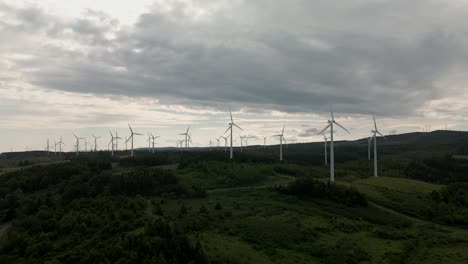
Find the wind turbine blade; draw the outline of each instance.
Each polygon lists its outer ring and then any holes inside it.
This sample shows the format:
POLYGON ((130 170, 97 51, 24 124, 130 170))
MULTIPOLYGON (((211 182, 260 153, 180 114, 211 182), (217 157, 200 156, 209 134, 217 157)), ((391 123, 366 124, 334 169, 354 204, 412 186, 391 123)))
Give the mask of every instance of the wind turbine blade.
POLYGON ((334 117, 332 104, 331 106, 330 104, 330 109, 332 120, 333 121, 334 121, 334 117))
POLYGON ((317 134, 323 134, 331 125, 331 123, 329 124, 320 132, 317 134))
POLYGON ((375 117, 375 115, 373 115, 374 127, 377 132, 377 127, 375 117))
POLYGON ((224 134, 228 132, 231 128, 231 126, 229 126, 225 132, 224 133, 224 134))
POLYGON ((238 128, 243 131, 243 129, 237 125, 233 123, 231 124, 235 126, 238 128))
POLYGON ((129 123, 128 125, 130 130, 133 135, 133 131, 129 123))
POLYGON ((378 131, 376 131, 378 134, 384 138, 386 137, 378 131))
POLYGON ((350 133, 348 130, 338 123, 334 121, 334 123, 340 127, 348 133, 350 133))
POLYGON ((230 112, 231 123, 233 123, 233 119, 231 109, 230 112))
POLYGON ((109 128, 109 132, 111 136, 112 138, 113 136, 113 135, 111 131, 110 130, 109 128))
POLYGON ((284 124, 282 131, 281 135, 282 134, 283 136, 284 132, 285 126, 284 124))
POLYGON ((135 135, 141 135, 143 134, 137 133, 132 133, 135 135))
POLYGON ((186 133, 188 133, 190 128, 190 126, 188 126, 186 133))

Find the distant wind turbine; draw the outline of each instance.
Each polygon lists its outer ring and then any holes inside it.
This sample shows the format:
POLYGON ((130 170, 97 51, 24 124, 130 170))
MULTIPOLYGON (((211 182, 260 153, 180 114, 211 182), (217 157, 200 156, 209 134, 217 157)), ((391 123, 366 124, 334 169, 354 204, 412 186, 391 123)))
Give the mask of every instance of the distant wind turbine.
POLYGON ((111 136, 111 140, 109 141, 108 146, 111 145, 111 156, 114 156, 114 148, 115 144, 114 142, 115 138, 110 129, 109 128, 109 132, 111 136))
POLYGON ((227 140, 229 136, 227 137, 221 136, 221 138, 223 138, 225 142, 225 151, 227 151, 227 140))
POLYGON ((48 157, 50 153, 50 149, 49 138, 47 138, 47 144, 45 150, 47 151, 47 155, 48 157))
POLYGON ((151 137, 152 141, 152 152, 154 155, 155 151, 155 139, 161 137, 159 136, 155 136, 151 133, 149 133, 151 137))
POLYGON ((229 126, 225 133, 229 131, 230 131, 230 157, 231 161, 233 158, 233 126, 234 126, 240 129, 240 130, 244 130, 238 126, 238 125, 234 123, 232 116, 232 112, 230 110, 230 118, 231 122, 228 124, 229 126))
POLYGON ((134 135, 141 135, 143 134, 133 132, 132 128, 131 128, 130 124, 128 124, 131 134, 129 138, 127 139, 130 140, 131 140, 131 157, 134 157, 134 135))
POLYGON ((280 161, 284 160, 283 159, 283 140, 286 144, 286 141, 284 137, 284 132, 285 126, 284 124, 281 134, 274 135, 275 137, 279 137, 280 141, 280 161))
POLYGON ((330 181, 334 183, 335 178, 334 167, 334 142, 333 135, 334 131, 333 129, 335 124, 347 132, 350 133, 348 130, 334 120, 333 110, 331 107, 331 120, 328 120, 328 125, 318 134, 323 134, 329 127, 330 129, 330 177, 330 181))
POLYGON ((217 144, 217 149, 219 152, 220 144, 220 140, 221 136, 220 138, 216 138, 217 144))
POLYGON ((81 138, 77 137, 73 132, 73 134, 76 139, 76 146, 75 144, 76 150, 76 155, 78 158, 79 152, 79 142, 80 140, 84 140, 86 138, 81 138))
POLYGON ((94 151, 97 152, 97 139, 101 137, 99 136, 95 136, 94 134, 92 135, 94 139, 94 151))
POLYGON ((180 135, 184 135, 185 137, 185 149, 188 150, 189 142, 189 136, 190 138, 189 133, 190 127, 189 125, 185 133, 178 134, 180 135))
POLYGON ((327 143, 328 139, 325 134, 322 134, 324 138, 324 156, 325 166, 328 166, 327 148, 327 143))

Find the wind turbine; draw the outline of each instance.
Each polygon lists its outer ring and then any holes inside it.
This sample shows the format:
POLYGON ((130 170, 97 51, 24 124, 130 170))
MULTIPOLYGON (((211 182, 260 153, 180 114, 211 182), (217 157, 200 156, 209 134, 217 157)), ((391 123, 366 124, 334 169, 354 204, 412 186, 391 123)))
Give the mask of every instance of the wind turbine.
POLYGON ((240 129, 240 130, 244 130, 238 126, 238 125, 234 123, 232 116, 232 112, 230 110, 230 116, 231 122, 228 124, 229 126, 227 130, 224 132, 230 131, 230 158, 232 161, 233 157, 233 126, 234 126, 240 129))
POLYGON ((128 150, 128 139, 125 135, 125 152, 129 151, 128 150))
POLYGON ((384 138, 385 138, 378 130, 376 123, 375 116, 374 114, 373 116, 374 126, 374 130, 370 131, 373 133, 373 138, 372 138, 374 146, 374 177, 378 177, 378 172, 377 155, 377 134, 378 134, 384 138))
POLYGON ((59 143, 60 142, 56 142, 55 138, 54 141, 54 157, 58 156, 57 155, 57 146, 59 143))
POLYGON ((221 136, 220 138, 216 138, 217 144, 218 142, 217 147, 218 152, 219 151, 220 145, 220 140, 221 136))
POLYGON ((284 124, 281 134, 274 135, 272 136, 279 137, 280 141, 280 161, 284 160, 283 159, 283 153, 282 148, 283 150, 282 146, 283 140, 284 140, 286 144, 286 140, 284 138, 284 132, 285 126, 284 124))
POLYGON ((50 153, 50 152, 49 137, 48 139, 47 137, 47 144, 45 149, 46 149, 48 157, 50 153))
POLYGON ((130 140, 131 140, 131 157, 135 156, 134 155, 134 146, 133 148, 134 144, 133 145, 134 141, 134 135, 141 135, 143 134, 133 132, 133 131, 129 123, 128 125, 131 132, 131 134, 129 138, 127 139, 130 140))
POLYGON ((60 141, 56 143, 60 144, 59 145, 59 149, 60 157, 62 156, 62 145, 66 145, 67 144, 63 143, 62 136, 60 137, 60 141))
POLYGON ((185 137, 185 149, 188 150, 188 141, 189 143, 188 138, 190 137, 188 133, 190 128, 190 127, 189 125, 185 133, 178 134, 180 135, 184 135, 185 137))
POLYGON ((111 139, 108 144, 108 146, 111 145, 111 156, 115 155, 114 154, 114 142, 115 138, 112 133, 110 129, 109 131, 110 135, 111 135, 111 139))
POLYGON ((241 144, 241 152, 243 152, 243 143, 244 137, 241 135, 239 135, 241 144))
POLYGON ((227 151, 227 140, 229 136, 227 137, 221 136, 221 138, 223 138, 225 142, 225 151, 227 151))
POLYGON ((152 141, 152 152, 154 155, 155 151, 155 139, 161 137, 159 136, 155 136, 151 133, 149 133, 151 137, 152 141))
POLYGON ((212 149, 212 141, 210 138, 209 142, 210 152, 212 149))
POLYGON ((86 138, 81 138, 77 137, 73 132, 73 134, 76 139, 76 155, 78 158, 79 152, 79 142, 80 140, 84 140, 86 138))
POLYGON ((322 134, 324 138, 324 156, 325 166, 328 166, 327 148, 327 143, 328 139, 325 134, 322 134))
POLYGON ((184 140, 176 140, 178 150, 180 151, 183 146, 183 144, 184 140))
POLYGON ((115 133, 116 135, 114 139, 115 139, 115 151, 118 151, 118 140, 121 139, 123 139, 118 136, 118 132, 116 131, 115 133))
POLYGON ((334 183, 335 178, 334 169, 334 146, 333 135, 334 131, 333 129, 335 124, 347 132, 350 133, 348 130, 334 120, 333 110, 331 107, 331 120, 328 120, 328 125, 318 134, 323 134, 329 127, 330 129, 330 177, 330 181, 334 183))
POLYGON ((95 141, 94 146, 94 150, 96 153, 97 149, 97 139, 101 137, 100 136, 98 137, 93 134, 92 136, 94 137, 94 141, 95 141))
POLYGON ((264 138, 264 143, 263 147, 265 150, 266 146, 266 141, 267 137, 266 136, 262 137, 264 138))
POLYGON ((148 146, 148 151, 151 152, 151 136, 148 132, 148 137, 147 141, 149 145, 148 146))

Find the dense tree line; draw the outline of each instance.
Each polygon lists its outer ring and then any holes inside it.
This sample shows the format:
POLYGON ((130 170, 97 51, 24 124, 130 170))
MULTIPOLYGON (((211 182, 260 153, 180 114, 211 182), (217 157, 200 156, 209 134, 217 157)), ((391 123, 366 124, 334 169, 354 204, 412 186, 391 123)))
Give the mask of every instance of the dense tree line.
POLYGON ((435 183, 444 184, 456 182, 468 182, 468 160, 462 159, 456 159, 451 156, 447 155, 442 157, 436 157, 419 160, 412 161, 407 167, 405 171, 406 176, 413 179, 421 180, 435 183))
POLYGON ((468 183, 452 183, 438 191, 431 192, 430 197, 431 202, 425 210, 426 217, 432 220, 446 224, 464 225, 468 227, 468 183))
POLYGON ((81 158, 67 163, 33 167, 2 175, 0 185, 0 217, 3 222, 10 221, 12 226, 0 243, 0 263, 179 263, 206 263, 206 258, 201 247, 192 239, 187 236, 189 230, 172 225, 163 219, 154 218, 148 211, 148 200, 141 195, 170 195, 174 197, 202 196, 207 194, 200 190, 194 190, 180 185, 173 171, 151 168, 112 172, 110 160, 89 160, 81 158))
POLYGON ((328 182, 329 183, 324 183, 320 181, 309 178, 303 178, 295 181, 284 187, 281 186, 276 188, 280 192, 301 197, 308 198, 320 198, 329 199, 338 203, 344 204, 344 205, 356 207, 367 206, 367 200, 366 196, 354 188, 350 187, 343 186, 328 182))

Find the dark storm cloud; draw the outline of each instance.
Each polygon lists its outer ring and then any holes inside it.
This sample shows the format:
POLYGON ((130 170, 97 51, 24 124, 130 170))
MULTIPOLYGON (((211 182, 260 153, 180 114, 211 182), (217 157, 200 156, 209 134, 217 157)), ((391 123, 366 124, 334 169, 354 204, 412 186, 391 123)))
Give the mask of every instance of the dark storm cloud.
POLYGON ((41 50, 32 60, 17 62, 18 71, 32 64, 42 66, 27 76, 28 81, 46 88, 103 95, 116 95, 159 98, 164 104, 183 104, 187 106, 225 108, 229 105, 240 105, 250 109, 272 109, 293 112, 326 111, 331 103, 342 112, 366 114, 372 112, 381 115, 394 115, 410 113, 430 100, 442 97, 447 93, 439 83, 452 73, 467 69, 466 35, 456 33, 467 22, 468 10, 433 1, 420 1, 416 4, 405 1, 350 1, 338 4, 319 1, 294 1, 283 3, 263 1, 242 2, 216 12, 206 20, 198 21, 187 14, 187 6, 180 3, 169 12, 153 11, 141 15, 134 27, 118 28, 118 22, 102 13, 90 11, 81 19, 65 21, 49 16, 39 9, 14 9, 8 10, 21 24, 2 25, 9 30, 35 31, 49 38, 73 41, 86 47, 85 51, 72 51, 62 48, 41 50))

